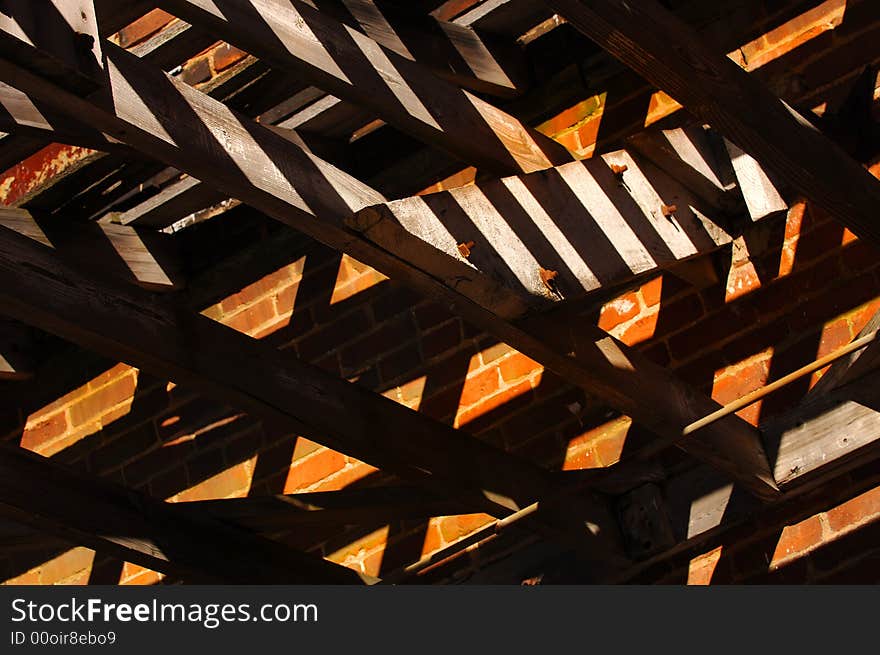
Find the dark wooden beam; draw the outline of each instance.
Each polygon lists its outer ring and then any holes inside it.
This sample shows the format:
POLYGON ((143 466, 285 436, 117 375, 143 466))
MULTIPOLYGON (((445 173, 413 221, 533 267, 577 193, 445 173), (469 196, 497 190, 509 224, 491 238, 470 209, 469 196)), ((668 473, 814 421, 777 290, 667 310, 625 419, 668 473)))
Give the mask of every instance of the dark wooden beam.
MULTIPOLYGON (((345 381, 158 296, 112 279, 99 280, 63 263, 49 248, 0 226, 0 277, 3 281, 0 303, 1 312, 113 358, 130 363, 158 376, 206 392, 249 411, 286 422, 297 433, 456 498, 462 498, 485 511, 503 515, 536 498, 547 497, 556 485, 550 473, 354 384, 345 381)), ((599 507, 586 504, 585 511, 596 513, 599 507)))
POLYGON ((0 380, 19 380, 33 378, 36 366, 33 336, 30 328, 18 322, 10 320, 0 316, 0 380))
POLYGON ((0 208, 0 225, 38 242, 56 249, 61 257, 74 264, 99 273, 111 275, 134 282, 151 289, 168 291, 181 288, 185 285, 185 266, 176 250, 174 242, 169 236, 151 231, 106 223, 80 223, 73 225, 52 219, 39 219, 24 209, 0 208))
POLYGON ((245 527, 256 532, 267 533, 312 526, 378 525, 398 521, 479 512, 479 508, 458 501, 429 494, 417 487, 402 487, 382 487, 323 492, 189 502, 178 504, 182 511, 194 515, 200 514, 245 527))
POLYGON ((430 245, 430 239, 412 234, 392 220, 374 221, 375 214, 352 215, 359 210, 385 201, 374 190, 265 127, 251 121, 107 43, 109 83, 116 104, 114 114, 82 98, 64 93, 53 84, 7 63, 0 63, 0 76, 36 96, 147 153, 201 179, 205 179, 278 220, 290 224, 331 247, 339 249, 414 288, 453 306, 458 313, 600 398, 662 436, 651 447, 658 449, 675 444, 723 469, 758 494, 772 498, 776 491, 755 429, 734 415, 713 424, 696 438, 682 439, 682 428, 718 408, 718 404, 694 391, 674 376, 595 326, 536 321, 518 322, 533 306, 531 298, 430 245))
POLYGON ((880 243, 880 224, 876 219, 876 209, 880 204, 880 182, 824 136, 796 111, 774 96, 761 84, 729 59, 714 51, 697 33, 654 0, 634 3, 623 0, 547 0, 548 4, 581 31, 648 80, 664 90, 701 119, 709 123, 781 180, 831 214, 858 235, 880 243))
POLYGON ((362 105, 390 124, 424 141, 456 155, 466 162, 499 174, 509 174, 539 170, 571 160, 571 156, 563 146, 524 125, 520 121, 482 100, 439 78, 419 64, 388 49, 361 33, 298 0, 283 3, 276 0, 218 0, 210 6, 188 0, 159 0, 159 6, 268 62, 272 66, 298 74, 336 96, 362 105))
POLYGON ((511 97, 521 94, 528 85, 528 68, 522 51, 512 41, 505 43, 502 39, 483 34, 469 27, 431 17, 414 11, 404 12, 382 0, 312 0, 315 7, 343 23, 362 32, 378 43, 401 56, 419 63, 433 71, 436 75, 462 87, 502 97, 511 97))
POLYGON ((31 452, 6 444, 0 444, 0 506, 6 517, 154 570, 181 577, 188 582, 255 584, 360 584, 370 581, 354 571, 231 527, 208 517, 189 514, 174 506, 97 478, 87 476, 59 466, 31 452))

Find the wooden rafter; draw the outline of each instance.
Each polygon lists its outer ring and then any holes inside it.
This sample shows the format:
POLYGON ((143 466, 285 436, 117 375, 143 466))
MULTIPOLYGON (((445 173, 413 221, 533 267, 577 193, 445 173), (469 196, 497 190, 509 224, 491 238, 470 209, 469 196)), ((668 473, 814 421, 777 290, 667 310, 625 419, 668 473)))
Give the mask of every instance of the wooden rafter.
POLYGON ((711 49, 693 30, 654 0, 634 3, 623 0, 547 0, 548 4, 585 34, 648 80, 663 89, 701 119, 709 123, 787 184, 833 216, 860 236, 880 242, 880 228, 876 219, 876 208, 880 202, 880 182, 822 134, 795 110, 772 94, 760 83, 729 59, 711 49))
POLYGON ((219 0, 219 4, 209 6, 186 0, 164 0, 156 4, 174 14, 213 33, 281 70, 290 70, 340 98, 355 102, 375 112, 380 118, 426 142, 453 153, 469 163, 499 174, 507 174, 539 170, 573 159, 565 148, 488 103, 441 79, 419 64, 382 46, 360 32, 344 25, 298 0, 282 3, 277 0, 219 0))
POLYGON ((54 464, 39 456, 14 446, 0 444, 0 511, 9 518, 161 572, 179 576, 190 582, 262 583, 277 584, 285 581, 291 584, 356 584, 370 581, 352 570, 225 525, 214 519, 182 512, 176 507, 105 481, 80 474, 54 464), (34 492, 35 481, 39 481, 39 492, 34 492))
MULTIPOLYGON (((0 311, 120 361, 129 362, 154 374, 207 392, 254 413, 284 421, 293 431, 416 482, 494 514, 503 516, 536 498, 547 497, 557 486, 548 472, 354 384, 345 381, 153 294, 111 279, 100 280, 67 266, 46 247, 0 226, 0 273, 7 293, 0 296, 0 311)), ((585 500, 575 515, 607 527, 601 504, 585 500)), ((603 533, 594 546, 600 552, 611 535, 603 533)), ((588 535, 575 530, 577 537, 588 543, 588 535)))
MULTIPOLYGON (((355 211, 385 201, 375 191, 270 130, 239 115, 188 86, 171 79, 111 44, 105 44, 109 84, 116 104, 112 113, 10 64, 2 63, 2 77, 22 90, 80 118, 152 156, 213 183, 277 219, 293 225, 330 246, 342 250, 431 296, 438 296, 453 305, 460 314, 630 416, 659 435, 655 448, 677 445, 732 474, 753 492, 770 498, 777 492, 755 429, 733 415, 701 432, 698 438, 682 440, 682 428, 719 407, 714 401, 693 391, 675 377, 596 327, 584 326, 577 328, 540 320, 514 324, 510 319, 522 316, 529 306, 529 299, 437 249, 390 221, 365 236, 345 225, 355 211), (442 280, 455 279, 454 287, 442 280)), ((376 227, 354 221, 354 229, 376 227)))

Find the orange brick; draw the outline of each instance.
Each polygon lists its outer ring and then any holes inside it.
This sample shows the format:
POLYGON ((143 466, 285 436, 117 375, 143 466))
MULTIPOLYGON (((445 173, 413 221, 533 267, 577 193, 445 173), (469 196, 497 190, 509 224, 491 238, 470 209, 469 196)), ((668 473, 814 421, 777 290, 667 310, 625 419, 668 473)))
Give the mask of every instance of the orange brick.
POLYGON ((213 476, 182 492, 175 497, 178 502, 226 498, 245 490, 250 486, 251 477, 248 462, 243 463, 233 466, 218 474, 213 476))
POLYGON ((760 359, 749 364, 732 370, 717 377, 713 385, 712 398, 722 404, 726 404, 743 396, 759 388, 765 384, 768 376, 767 359, 760 359))
POLYGON ((689 585, 710 585, 714 571, 721 556, 722 550, 722 546, 692 559, 689 565, 687 583, 689 585))
POLYGON ((242 60, 247 54, 247 53, 226 43, 224 43, 213 50, 212 55, 213 68, 217 73, 229 67, 242 60))
POLYGON ((466 410, 462 411, 457 415, 456 426, 463 426, 488 413, 532 391, 531 382, 526 380, 517 384, 491 396, 483 399, 475 405, 466 410))
POLYGON ((274 299, 271 297, 265 297, 232 316, 226 316, 223 321, 224 324, 240 332, 247 334, 254 332, 263 325, 272 321, 276 318, 274 299))
POLYGON ((126 48, 135 45, 161 30, 162 28, 173 20, 173 16, 159 9, 155 9, 150 12, 119 31, 118 36, 119 45, 126 48))
POLYGON ((608 331, 630 319, 635 317, 640 312, 640 304, 637 296, 633 293, 628 293, 605 304, 601 310, 598 325, 601 329, 608 331))
POLYGON ((496 368, 490 368, 467 379, 460 397, 460 407, 468 407, 486 398, 499 389, 499 375, 496 368))
POLYGON ((469 515, 452 516, 444 517, 440 523, 440 530, 443 538, 447 543, 451 543, 469 534, 492 521, 492 517, 485 514, 467 514, 469 515))
POLYGON ((377 473, 378 469, 362 462, 357 462, 353 465, 350 465, 339 473, 335 474, 316 485, 312 490, 317 492, 324 491, 335 491, 343 489, 372 475, 377 473))
POLYGON ((616 434, 614 435, 609 435, 597 441, 594 445, 596 456, 603 466, 610 466, 619 461, 626 441, 627 435, 623 434, 616 434))
POLYGON ((816 357, 819 358, 825 356, 849 343, 852 339, 852 332, 848 321, 844 319, 839 319, 826 325, 823 329, 821 338, 816 357))
POLYGON ((73 426, 83 425, 98 418, 109 409, 118 405, 132 400, 137 384, 137 377, 132 373, 119 378, 100 388, 93 391, 81 400, 73 404, 70 408, 70 419, 73 426))
POLYGON ((649 282, 641 286, 641 294, 646 306, 650 307, 659 304, 661 300, 664 280, 663 276, 658 276, 649 282))
POLYGON ((284 493, 291 493, 302 490, 343 469, 347 463, 346 457, 342 454, 330 449, 326 449, 307 458, 294 462, 288 473, 284 493))
POLYGON ((543 367, 537 362, 520 353, 516 353, 500 362, 499 369, 503 380, 508 383, 515 381, 527 376, 531 376, 538 372, 542 371, 543 367))
POLYGON ((61 437, 68 429, 68 424, 66 414, 64 411, 56 413, 37 422, 28 421, 22 434, 20 445, 24 449, 35 450, 57 438, 61 437))
POLYGON ((828 524, 833 532, 842 532, 859 525, 880 515, 880 486, 858 496, 832 509, 827 512, 828 524))
POLYGON ((627 345, 633 345, 650 340, 654 336, 658 321, 659 313, 655 311, 645 316, 644 316, 628 327, 619 338, 627 345))
POLYGON ((822 542, 822 528, 819 516, 813 516, 797 524, 785 527, 777 543, 771 562, 771 567, 777 565, 785 560, 807 551, 822 542))

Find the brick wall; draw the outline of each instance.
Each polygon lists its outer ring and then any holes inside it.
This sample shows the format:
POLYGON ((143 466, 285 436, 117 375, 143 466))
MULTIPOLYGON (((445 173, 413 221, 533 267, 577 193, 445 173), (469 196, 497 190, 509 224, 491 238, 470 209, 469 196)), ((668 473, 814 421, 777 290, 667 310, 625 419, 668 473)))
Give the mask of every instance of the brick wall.
MULTIPOLYGON (((205 315, 253 337, 261 339, 412 408, 558 471, 608 466, 619 459, 628 440, 639 439, 626 417, 618 416, 528 358, 460 320, 442 306, 418 296, 361 263, 315 244, 291 255, 289 264, 205 310, 205 315)), ((731 248, 702 262, 695 285, 670 274, 655 276, 573 320, 594 322, 725 404, 848 342, 880 307, 880 280, 874 251, 819 211, 800 202, 780 220, 758 224, 731 248)), ((352 485, 379 484, 388 479, 369 465, 120 363, 44 407, 24 409, 8 437, 38 453, 174 502, 282 493, 336 490, 352 485)), ((855 540, 877 532, 880 492, 871 466, 816 504, 802 503, 753 530, 684 554, 661 570, 648 569, 645 580, 696 583, 751 580, 774 575, 785 581, 836 579, 864 568, 837 569, 821 562, 859 557, 858 567, 877 560, 855 540)), ((318 530, 275 537, 375 576, 454 542, 490 519, 484 515, 442 517, 349 531, 318 530)), ((59 541, 9 552, 0 570, 7 583, 109 583, 150 584, 163 580, 159 574, 59 541)), ((604 109, 602 97, 584 99, 540 128, 589 156, 604 109)), ((749 45, 749 61, 755 66, 833 27, 835 22, 809 19, 749 45)), ((244 55, 223 43, 196 56, 180 72, 188 82, 200 85, 244 55)), ((796 403, 819 374, 739 413, 754 424, 796 403)), ((120 45, 133 46, 166 26, 171 18, 155 11, 118 35, 120 45)), ((676 107, 657 95, 650 113, 652 121, 676 107)), ((448 188, 474 179, 470 169, 428 190, 448 188)), ((9 189, 22 176, 7 171, 9 189)))

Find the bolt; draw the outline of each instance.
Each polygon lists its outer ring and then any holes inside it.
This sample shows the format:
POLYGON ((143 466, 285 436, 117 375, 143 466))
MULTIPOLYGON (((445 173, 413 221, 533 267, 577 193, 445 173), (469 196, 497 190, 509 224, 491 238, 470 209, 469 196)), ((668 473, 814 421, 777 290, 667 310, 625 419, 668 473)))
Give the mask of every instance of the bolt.
POLYGON ((660 209, 663 216, 668 219, 672 218, 677 211, 677 207, 675 204, 667 205, 663 204, 660 209))
POLYGON ((544 285, 552 292, 559 294, 555 280, 558 276, 558 272, 554 270, 548 270, 543 268, 539 268, 539 275, 544 285))
POLYGON ((616 177, 620 178, 628 169, 628 165, 621 165, 611 164, 610 168, 612 172, 616 177))
POLYGON ((470 257, 471 251, 475 245, 475 241, 469 241, 467 242, 459 243, 457 247, 462 257, 466 259, 470 257))

